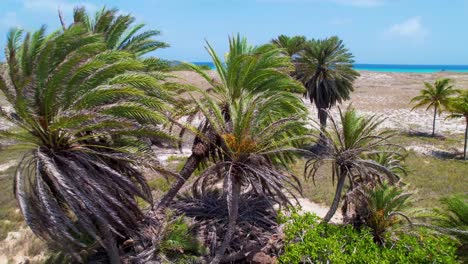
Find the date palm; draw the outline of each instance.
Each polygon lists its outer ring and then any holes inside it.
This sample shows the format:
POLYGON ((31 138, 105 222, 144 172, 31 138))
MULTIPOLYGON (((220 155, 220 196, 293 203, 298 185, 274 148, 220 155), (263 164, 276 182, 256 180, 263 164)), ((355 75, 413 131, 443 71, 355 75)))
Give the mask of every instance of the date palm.
POLYGON ((455 94, 457 90, 454 88, 452 80, 447 78, 435 80, 434 85, 424 81, 425 89, 421 90, 419 95, 415 97, 410 101, 415 104, 414 109, 423 107, 427 106, 426 111, 432 108, 434 109, 433 124, 432 135, 434 138, 435 134, 436 118, 438 113, 440 115, 444 109, 446 107, 450 97, 455 94))
POLYGON ((139 71, 146 66, 131 53, 108 50, 102 35, 91 33, 81 25, 73 25, 63 32, 46 35, 44 27, 31 34, 25 34, 20 30, 14 29, 9 32, 6 50, 7 67, 0 75, 0 87, 13 109, 1 108, 0 115, 15 125, 10 129, 0 131, 0 136, 16 142, 8 148, 21 149, 25 154, 17 166, 14 188, 15 195, 25 220, 34 233, 48 242, 69 252, 79 259, 79 252, 95 241, 104 247, 113 263, 120 261, 116 242, 130 236, 143 214, 136 201, 137 196, 152 204, 152 194, 140 170, 149 155, 145 154, 149 148, 143 139, 147 136, 170 137, 156 128, 166 122, 165 113, 171 107, 164 101, 170 101, 171 93, 152 75, 139 71))
POLYGON ((272 38, 271 43, 277 47, 282 49, 284 54, 294 60, 303 49, 306 42, 306 40, 304 36, 296 36, 290 37, 285 35, 281 35, 277 37, 279 38, 273 39, 272 38))
POLYGON ((296 60, 296 71, 298 80, 302 81, 307 90, 306 95, 316 106, 318 111, 318 116, 321 127, 325 129, 327 122, 327 110, 338 103, 350 99, 350 94, 353 90, 353 83, 360 74, 353 69, 353 56, 338 37, 334 36, 326 39, 318 40, 314 39, 307 42, 296 60))
POLYGON ((311 138, 305 134, 305 111, 300 115, 286 115, 289 111, 283 108, 293 103, 298 103, 298 99, 286 92, 277 92, 273 94, 266 92, 252 95, 247 93, 232 101, 225 108, 207 95, 204 97, 206 103, 200 105, 201 110, 215 132, 218 139, 215 148, 216 155, 212 156, 213 164, 201 173, 193 185, 194 195, 203 196, 205 191, 218 182, 222 182, 228 210, 228 225, 224 239, 211 263, 219 263, 224 257, 224 253, 234 234, 238 214, 239 202, 241 193, 251 191, 257 195, 265 196, 277 203, 284 205, 292 205, 289 199, 296 196, 291 190, 300 191, 299 181, 293 176, 286 172, 286 165, 289 161, 293 151, 300 151, 294 147, 311 138), (229 119, 224 118, 229 115, 229 119))
MULTIPOLYGON (((240 98, 247 95, 252 96, 259 93, 272 97, 288 95, 291 101, 278 100, 277 104, 282 112, 275 112, 277 117, 281 117, 303 113, 305 109, 300 100, 285 90, 298 88, 302 85, 290 77, 288 73, 293 67, 289 58, 282 55, 281 50, 271 45, 266 45, 255 47, 248 45, 246 39, 238 36, 229 39, 229 52, 226 56, 224 63, 211 46, 206 46, 216 68, 220 81, 213 79, 203 71, 192 65, 193 69, 211 85, 210 95, 217 99, 217 103, 222 110, 222 115, 229 121, 229 106, 240 98)), ((194 141, 191 155, 180 172, 180 177, 161 200, 157 207, 164 208, 169 204, 196 168, 209 157, 220 143, 220 139, 210 122, 203 122, 198 130, 204 136, 197 136, 194 141)), ((200 109, 195 105, 191 115, 198 113, 200 109)))
POLYGON ((90 32, 97 33, 101 33, 104 37, 108 49, 115 50, 122 50, 130 52, 140 56, 155 50, 168 47, 168 44, 152 39, 155 37, 160 35, 160 31, 156 30, 141 31, 145 26, 145 24, 134 24, 135 18, 128 14, 117 14, 119 13, 118 9, 111 9, 103 8, 97 12, 94 16, 86 12, 85 7, 79 7, 74 9, 73 20, 74 18, 73 24, 83 24, 90 32))
POLYGON ((464 155, 463 153, 464 160, 467 160, 467 156, 468 134, 468 93, 467 89, 462 91, 457 91, 458 95, 455 97, 450 99, 448 103, 448 108, 451 113, 448 117, 449 118, 464 118, 465 120, 465 124, 464 147, 464 155))
POLYGON ((369 157, 371 155, 375 155, 382 152, 393 151, 388 149, 390 145, 389 140, 394 134, 384 130, 379 132, 378 127, 383 121, 375 116, 366 117, 358 115, 354 109, 348 109, 343 113, 340 108, 340 120, 335 120, 331 115, 330 118, 332 125, 331 131, 322 131, 322 135, 330 143, 326 145, 327 151, 322 155, 315 156, 307 161, 305 165, 305 177, 313 180, 319 168, 328 162, 332 164, 332 181, 337 181, 336 190, 332 204, 324 219, 325 222, 329 222, 338 208, 346 181, 348 180, 349 188, 349 192, 360 186, 370 183, 375 184, 382 184, 385 180, 392 184, 399 182, 398 171, 391 167, 388 167, 369 157))

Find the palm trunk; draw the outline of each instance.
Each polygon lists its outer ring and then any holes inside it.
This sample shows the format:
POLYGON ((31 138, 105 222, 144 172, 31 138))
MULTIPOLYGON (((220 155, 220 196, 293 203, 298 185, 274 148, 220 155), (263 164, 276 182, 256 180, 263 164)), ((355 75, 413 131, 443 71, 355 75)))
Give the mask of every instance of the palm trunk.
POLYGON ((466 162, 467 158, 467 152, 468 136, 468 116, 465 116, 466 122, 465 134, 464 143, 464 159, 466 162))
POLYGON ((163 197, 160 201, 156 208, 159 210, 165 209, 171 202, 175 197, 184 184, 190 177, 196 169, 203 158, 202 156, 196 154, 192 154, 187 160, 179 174, 182 178, 178 178, 176 182, 172 185, 170 189, 163 197))
POLYGON ((319 140, 318 145, 324 147, 326 146, 328 142, 327 141, 324 132, 326 130, 328 114, 326 108, 319 108, 318 106, 318 118, 320 123, 320 127, 321 131, 320 132, 320 136, 319 140))
POLYGON ((232 183, 231 190, 228 190, 227 199, 229 220, 228 221, 228 227, 225 234, 223 242, 219 248, 216 252, 215 256, 209 264, 216 264, 220 263, 224 256, 226 249, 229 245, 234 234, 238 215, 239 200, 240 198, 241 186, 235 177, 229 176, 227 177, 232 177, 232 183), (232 193, 232 197, 228 196, 230 191, 232 193))
POLYGON ((437 109, 437 105, 435 105, 434 109, 434 113, 433 124, 432 137, 436 136, 435 135, 435 129, 436 121, 437 109))
POLYGON ((165 194, 156 207, 160 211, 166 208, 172 201, 180 190, 184 184, 191 176, 198 166, 209 153, 210 149, 211 142, 213 142, 217 135, 213 129, 207 128, 205 126, 206 132, 206 137, 208 138, 208 142, 198 137, 195 138, 192 148, 192 154, 187 160, 183 167, 179 173, 181 177, 172 185, 169 191, 165 194))
POLYGON ((329 210, 325 216, 323 220, 325 222, 329 222, 336 212, 339 206, 340 198, 341 200, 341 195, 344 185, 346 177, 346 176, 342 171, 340 174, 339 182, 338 180, 337 186, 332 204, 329 210))

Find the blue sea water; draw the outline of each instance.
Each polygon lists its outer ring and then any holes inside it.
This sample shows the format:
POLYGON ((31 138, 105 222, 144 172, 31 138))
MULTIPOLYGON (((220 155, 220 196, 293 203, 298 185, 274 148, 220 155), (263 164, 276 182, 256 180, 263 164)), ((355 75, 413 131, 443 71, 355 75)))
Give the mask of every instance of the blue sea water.
MULTIPOLYGON (((360 70, 380 72, 390 72, 413 73, 431 73, 444 71, 455 72, 468 72, 468 65, 410 65, 388 64, 355 64, 354 67, 356 70, 360 70)), ((194 64, 199 65, 205 65, 210 66, 213 70, 214 66, 213 63, 209 62, 194 62, 194 64)))

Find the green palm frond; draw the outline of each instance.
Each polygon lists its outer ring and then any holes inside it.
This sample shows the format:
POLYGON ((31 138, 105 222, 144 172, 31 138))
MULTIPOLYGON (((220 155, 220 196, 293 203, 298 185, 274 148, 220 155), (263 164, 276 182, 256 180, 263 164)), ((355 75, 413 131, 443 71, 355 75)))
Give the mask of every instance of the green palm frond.
POLYGON ((133 53, 138 56, 140 56, 159 49, 169 47, 169 44, 159 41, 153 39, 161 34, 159 30, 152 30, 140 32, 140 30, 146 25, 142 24, 134 25, 135 19, 134 17, 128 14, 119 14, 118 9, 111 9, 103 8, 94 14, 94 16, 88 13, 84 7, 79 7, 74 9, 74 20, 73 24, 83 24, 88 31, 103 34, 107 48, 111 50, 121 50, 133 53))
POLYGON ((283 49, 283 54, 293 59, 304 49, 304 46, 306 42, 306 38, 303 36, 296 36, 290 37, 285 35, 281 35, 276 38, 277 39, 272 39, 271 42, 273 44, 279 48, 283 49))

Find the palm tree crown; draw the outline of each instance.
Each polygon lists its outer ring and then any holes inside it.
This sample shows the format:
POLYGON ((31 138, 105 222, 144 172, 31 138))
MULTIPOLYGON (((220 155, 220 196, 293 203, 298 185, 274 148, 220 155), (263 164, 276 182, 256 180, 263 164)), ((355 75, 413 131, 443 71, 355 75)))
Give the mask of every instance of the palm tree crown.
POLYGON ((335 36, 321 40, 311 40, 306 43, 302 52, 300 52, 296 62, 296 67, 297 77, 304 85, 307 91, 306 96, 308 96, 311 102, 315 104, 318 110, 318 116, 322 127, 326 127, 327 115, 326 110, 338 103, 350 99, 350 94, 353 90, 353 82, 359 76, 358 72, 353 69, 353 56, 345 47, 342 40, 335 36))
POLYGON ((415 97, 410 101, 415 104, 413 109, 419 108, 427 106, 426 111, 430 109, 430 108, 434 108, 434 114, 432 136, 436 135, 435 134, 435 129, 436 117, 438 113, 440 115, 449 102, 449 98, 457 92, 453 85, 453 80, 446 78, 436 80, 434 85, 424 81, 425 89, 421 90, 419 95, 415 97))

